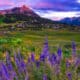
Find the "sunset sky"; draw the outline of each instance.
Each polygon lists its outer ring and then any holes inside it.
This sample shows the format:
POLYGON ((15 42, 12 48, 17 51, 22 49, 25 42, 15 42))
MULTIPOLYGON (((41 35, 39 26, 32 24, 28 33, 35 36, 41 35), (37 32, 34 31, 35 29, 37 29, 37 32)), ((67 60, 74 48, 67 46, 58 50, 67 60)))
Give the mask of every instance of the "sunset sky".
POLYGON ((80 15, 80 0, 0 0, 0 10, 12 8, 17 6, 21 6, 24 5, 28 6, 33 9, 36 13, 43 17, 55 20, 59 20, 66 17, 79 17, 80 15))

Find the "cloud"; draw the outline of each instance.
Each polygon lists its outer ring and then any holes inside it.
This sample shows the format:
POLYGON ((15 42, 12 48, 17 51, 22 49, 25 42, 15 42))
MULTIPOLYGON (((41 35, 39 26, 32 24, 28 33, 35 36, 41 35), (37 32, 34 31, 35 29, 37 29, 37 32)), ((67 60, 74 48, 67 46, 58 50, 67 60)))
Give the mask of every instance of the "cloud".
POLYGON ((1 10, 11 8, 15 5, 11 0, 0 0, 0 8, 1 10))
POLYGON ((80 15, 80 11, 75 12, 77 11, 70 11, 66 12, 60 11, 62 12, 56 11, 47 10, 46 12, 41 11, 37 11, 35 12, 41 16, 41 17, 48 18, 54 20, 58 20, 68 17, 79 17, 80 15))
POLYGON ((80 3, 80 0, 77 0, 77 3, 80 3))
POLYGON ((6 6, 4 5, 11 6, 20 6, 25 4, 26 5, 27 5, 32 8, 38 10, 48 10, 61 11, 80 11, 80 0, 34 0, 36 1, 30 0, 0 0, 0 5, 3 6, 1 5, 6 6))
POLYGON ((60 11, 79 11, 80 9, 80 4, 75 1, 77 0, 69 0, 71 1, 67 0, 45 0, 43 1, 41 0, 41 2, 37 2, 39 3, 35 4, 34 9, 36 9, 43 10, 41 9, 45 10, 49 10, 60 11))
POLYGON ((37 7, 35 8, 52 8, 53 6, 53 4, 45 3, 41 2, 36 5, 37 7))
POLYGON ((80 16, 80 0, 0 0, 0 9, 11 8, 12 7, 21 6, 25 4, 26 5, 33 9, 35 12, 41 16, 46 18, 58 20, 65 17, 72 17, 76 16, 74 17, 80 16))
POLYGON ((14 3, 8 0, 4 1, 6 0, 1 0, 0 2, 0 6, 8 5, 9 6, 13 6, 14 4, 14 3))

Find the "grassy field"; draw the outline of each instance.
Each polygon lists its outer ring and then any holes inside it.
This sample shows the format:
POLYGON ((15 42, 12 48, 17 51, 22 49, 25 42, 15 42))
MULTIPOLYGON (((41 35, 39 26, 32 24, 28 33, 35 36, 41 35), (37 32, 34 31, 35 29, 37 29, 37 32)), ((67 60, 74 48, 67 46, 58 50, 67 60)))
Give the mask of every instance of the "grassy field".
POLYGON ((24 30, 26 31, 20 31, 10 32, 0 36, 0 68, 0 72, 4 72, 1 74, 4 76, 0 76, 0 79, 3 80, 9 80, 7 79, 14 80, 48 80, 80 80, 80 57, 79 59, 80 51, 80 33, 78 32, 72 32, 59 30, 52 30, 34 31, 28 31, 24 30), (45 41, 46 36, 48 37, 48 41, 45 41), (74 40, 73 44, 74 48, 72 48, 72 41, 74 40), (44 42, 46 42, 45 47, 42 46, 44 46, 44 42), (75 53, 75 48, 77 48, 77 50, 75 53), (73 50, 75 54, 73 56, 73 50), (49 54, 49 50, 50 48, 50 52, 49 54), (8 77, 6 76, 8 73, 8 77), (49 42, 49 47, 48 45, 49 42), (76 47, 75 45, 76 42, 76 47))
POLYGON ((74 40, 76 42, 78 54, 80 51, 80 32, 72 32, 60 30, 50 30, 36 31, 25 31, 27 30, 23 31, 19 32, 20 31, 11 32, 5 35, 0 36, 0 52, 7 50, 5 49, 10 49, 14 47, 14 49, 17 49, 18 47, 22 49, 23 52, 27 52, 25 51, 29 52, 33 50, 36 50, 34 51, 38 54, 40 53, 43 46, 44 40, 45 40, 45 36, 48 36, 48 38, 50 49, 51 52, 55 52, 58 46, 61 46, 63 50, 69 49, 70 51, 71 49, 71 42, 74 40))

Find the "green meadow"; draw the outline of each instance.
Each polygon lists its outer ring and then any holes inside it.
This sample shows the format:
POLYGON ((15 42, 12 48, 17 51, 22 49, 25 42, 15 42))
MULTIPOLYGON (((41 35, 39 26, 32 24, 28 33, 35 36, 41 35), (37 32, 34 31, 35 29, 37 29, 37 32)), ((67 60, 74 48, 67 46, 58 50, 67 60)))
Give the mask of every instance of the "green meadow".
POLYGON ((60 46, 61 46, 63 50, 63 52, 67 51, 71 52, 71 42, 74 41, 76 42, 77 50, 78 53, 80 53, 80 32, 72 32, 64 30, 52 30, 46 29, 48 30, 36 31, 25 30, 23 31, 14 31, 4 34, 6 35, 1 35, 0 38, 0 53, 2 53, 6 51, 7 50, 13 50, 11 49, 17 50, 19 48, 21 49, 23 53, 28 52, 35 51, 36 54, 39 54, 41 51, 43 47, 44 39, 45 41, 45 36, 48 36, 48 39, 51 53, 52 52, 56 52, 56 51, 59 45, 60 46))

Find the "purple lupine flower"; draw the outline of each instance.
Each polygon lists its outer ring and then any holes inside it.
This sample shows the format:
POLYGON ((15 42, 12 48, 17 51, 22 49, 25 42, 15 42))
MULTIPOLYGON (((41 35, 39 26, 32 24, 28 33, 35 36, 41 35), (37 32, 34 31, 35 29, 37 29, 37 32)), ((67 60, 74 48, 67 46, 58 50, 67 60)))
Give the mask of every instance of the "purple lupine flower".
POLYGON ((68 68, 72 65, 71 64, 67 59, 66 64, 66 68, 68 68))
POLYGON ((29 80, 29 76, 27 71, 26 73, 25 80, 29 80))
POLYGON ((80 58, 76 58, 75 61, 74 65, 77 67, 80 65, 80 58))
POLYGON ((55 68, 55 74, 58 75, 60 74, 60 65, 56 65, 55 68))
POLYGON ((26 64, 23 59, 21 59, 20 64, 20 66, 23 72, 25 73, 26 71, 26 64))
POLYGON ((39 59, 38 61, 35 61, 37 69, 38 67, 39 69, 40 63, 39 59))
POLYGON ((27 71, 26 70, 26 63, 25 63, 23 58, 20 53, 20 50, 18 48, 18 55, 17 53, 20 64, 20 66, 23 72, 27 71))
POLYGON ((29 56, 27 60, 28 60, 28 64, 29 63, 31 62, 31 58, 29 56))
POLYGON ((59 47, 57 51, 58 59, 60 60, 62 57, 62 51, 60 47, 59 47))
POLYGON ((49 58, 49 60, 51 64, 51 65, 55 65, 57 60, 57 56, 54 54, 52 54, 49 58))
POLYGON ((34 53, 31 53, 31 61, 34 62, 35 62, 35 57, 34 53))
POLYGON ((2 65, 0 61, 0 80, 3 80, 3 78, 1 66, 2 65))
POLYGON ((0 78, 2 75, 2 71, 0 69, 0 78))
POLYGON ((48 80, 47 77, 47 75, 45 73, 43 76, 43 80, 48 80))
POLYGON ((13 80, 15 78, 17 80, 18 80, 18 77, 15 71, 14 72, 13 70, 12 75, 13 80))
POLYGON ((7 80, 11 79, 10 78, 10 76, 6 66, 5 63, 2 62, 2 68, 1 66, 2 72, 2 73, 6 79, 7 80))
POLYGON ((49 48, 48 43, 48 39, 46 38, 45 40, 43 49, 41 55, 42 55, 46 58, 50 57, 49 56, 49 48))
POLYGON ((40 61, 43 61, 44 62, 46 57, 45 56, 44 54, 40 54, 40 61))
POLYGON ((18 69, 18 73, 21 74, 22 72, 20 62, 16 55, 16 53, 14 53, 14 58, 16 66, 18 69))
POLYGON ((72 80, 72 74, 69 72, 67 72, 67 74, 68 80, 72 80))
POLYGON ((13 68, 11 61, 10 56, 8 52, 6 52, 6 63, 9 71, 10 69, 10 71, 14 69, 13 68))
POLYGON ((20 54, 20 51, 18 54, 18 58, 15 53, 15 56, 14 54, 16 65, 17 67, 19 72, 22 73, 24 72, 25 74, 26 68, 26 64, 20 54))
POLYGON ((76 45, 74 41, 72 41, 72 55, 75 56, 76 54, 76 45))

